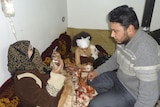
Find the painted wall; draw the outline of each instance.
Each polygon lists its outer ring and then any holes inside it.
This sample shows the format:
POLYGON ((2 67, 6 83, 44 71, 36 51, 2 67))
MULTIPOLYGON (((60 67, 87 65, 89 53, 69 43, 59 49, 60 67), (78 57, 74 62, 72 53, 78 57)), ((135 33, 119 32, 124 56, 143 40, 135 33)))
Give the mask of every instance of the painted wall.
MULTIPOLYGON (((65 31, 67 26, 67 0, 13 0, 13 2, 15 10, 15 17, 11 18, 13 21, 16 32, 16 37, 17 35, 18 40, 30 40, 33 46, 35 46, 41 52, 49 46, 53 40, 59 36, 59 34, 65 31), (62 19, 63 15, 66 19, 63 23, 62 19)), ((0 10, 0 59, 0 87, 10 76, 7 66, 7 54, 9 45, 16 41, 16 40, 13 34, 10 26, 9 19, 5 17, 1 9, 0 10)))
MULTIPOLYGON (((106 21, 106 15, 114 8, 120 5, 121 5, 125 4, 130 6, 133 7, 137 14, 139 20, 141 25, 145 3, 145 0, 68 0, 67 4, 68 8, 68 27, 86 28, 101 29, 109 29, 108 24, 106 21)), ((151 30, 156 30, 154 29, 160 28, 160 23, 157 23, 158 19, 160 19, 160 17, 159 13, 160 9, 159 4, 160 6, 160 0, 156 0, 155 7, 153 15, 153 17, 151 25, 151 30)))

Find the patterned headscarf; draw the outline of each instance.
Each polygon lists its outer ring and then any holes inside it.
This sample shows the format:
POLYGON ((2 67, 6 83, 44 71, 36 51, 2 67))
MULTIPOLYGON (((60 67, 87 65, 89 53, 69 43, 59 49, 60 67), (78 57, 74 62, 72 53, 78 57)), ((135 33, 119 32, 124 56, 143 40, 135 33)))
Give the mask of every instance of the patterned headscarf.
POLYGON ((51 71, 51 68, 44 63, 41 58, 39 51, 36 49, 35 48, 35 53, 32 61, 35 65, 37 69, 38 69, 40 73, 45 73, 44 70, 49 71, 51 71))
POLYGON ((44 66, 47 69, 51 69, 45 65, 42 61, 39 53, 38 50, 35 49, 34 55, 32 61, 30 58, 29 60, 28 53, 28 48, 30 44, 30 41, 25 40, 21 40, 21 41, 16 42, 10 45, 8 52, 8 69, 11 74, 14 75, 15 72, 19 70, 32 70, 37 68, 39 71, 44 73, 43 70, 44 66))

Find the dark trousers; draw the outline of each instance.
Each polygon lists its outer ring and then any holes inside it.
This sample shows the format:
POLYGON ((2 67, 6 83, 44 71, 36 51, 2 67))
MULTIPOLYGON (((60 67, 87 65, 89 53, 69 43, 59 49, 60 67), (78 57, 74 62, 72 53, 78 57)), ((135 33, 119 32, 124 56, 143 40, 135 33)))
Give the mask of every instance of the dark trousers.
POLYGON ((98 95, 96 96, 90 101, 89 106, 90 107, 134 107, 135 100, 134 98, 126 89, 121 83, 118 79, 116 73, 116 71, 112 71, 110 72, 106 72, 98 76, 92 81, 88 81, 88 84, 93 87, 97 91, 98 95))

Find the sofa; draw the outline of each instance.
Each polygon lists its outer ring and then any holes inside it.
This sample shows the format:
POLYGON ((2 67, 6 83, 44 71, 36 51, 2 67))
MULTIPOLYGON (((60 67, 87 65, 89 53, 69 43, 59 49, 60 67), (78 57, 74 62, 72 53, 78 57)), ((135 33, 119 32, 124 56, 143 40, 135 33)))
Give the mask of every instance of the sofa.
MULTIPOLYGON (((103 47, 108 54, 112 55, 115 50, 116 46, 115 42, 114 42, 113 38, 110 37, 111 31, 112 30, 98 29, 92 29, 76 28, 68 27, 66 31, 69 36, 70 34, 70 36, 72 40, 74 36, 82 31, 84 31, 88 33, 92 36, 91 44, 97 45, 97 44, 103 47)), ((71 48, 72 52, 74 52, 75 48, 73 47, 71 48)))

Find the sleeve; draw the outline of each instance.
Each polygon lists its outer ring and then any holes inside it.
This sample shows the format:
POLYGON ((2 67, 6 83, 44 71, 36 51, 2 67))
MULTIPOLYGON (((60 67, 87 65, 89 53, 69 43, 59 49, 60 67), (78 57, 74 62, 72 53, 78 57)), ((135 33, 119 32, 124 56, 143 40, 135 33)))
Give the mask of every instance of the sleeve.
POLYGON ((46 88, 48 92, 51 96, 56 96, 58 93, 62 88, 64 84, 65 76, 62 75, 57 73, 50 72, 50 77, 47 82, 46 88))
POLYGON ((29 77, 28 79, 28 77, 22 78, 18 80, 16 75, 15 74, 14 83, 14 89, 16 94, 20 99, 23 102, 21 103, 25 102, 25 106, 27 107, 27 106, 29 107, 34 105, 35 106, 46 107, 50 107, 53 103, 55 106, 56 107, 60 98, 61 94, 63 90, 59 91, 59 92, 56 97, 51 96, 48 92, 47 93, 46 87, 42 87, 42 88, 36 83, 35 79, 29 77))
POLYGON ((112 71, 118 68, 117 59, 117 58, 116 54, 117 56, 116 51, 109 59, 104 62, 106 63, 104 63, 97 68, 96 67, 95 72, 98 72, 96 73, 100 74, 107 71, 112 71))
POLYGON ((158 84, 158 75, 160 67, 160 62, 159 60, 160 58, 158 54, 159 54, 159 49, 156 49, 159 47, 156 47, 153 43, 149 45, 141 45, 137 48, 139 48, 137 51, 137 58, 135 62, 135 68, 136 75, 140 82, 139 81, 139 86, 138 88, 139 92, 137 100, 134 106, 135 107, 153 107, 158 99, 159 95, 158 84))

